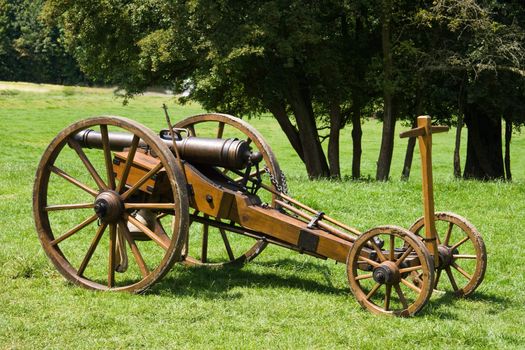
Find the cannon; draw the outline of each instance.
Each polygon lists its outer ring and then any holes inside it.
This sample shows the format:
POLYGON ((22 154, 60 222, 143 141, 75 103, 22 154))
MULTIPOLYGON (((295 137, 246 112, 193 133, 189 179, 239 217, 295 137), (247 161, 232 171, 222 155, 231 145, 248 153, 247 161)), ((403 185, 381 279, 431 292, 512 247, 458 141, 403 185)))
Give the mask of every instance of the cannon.
POLYGON ((345 264, 350 288, 359 303, 373 313, 406 316, 414 315, 428 302, 434 289, 448 291, 458 296, 469 296, 483 281, 487 262, 485 246, 476 228, 464 218, 452 213, 434 212, 431 157, 432 134, 447 129, 431 125, 430 117, 418 117, 418 128, 402 133, 400 137, 418 137, 422 158, 424 215, 408 229, 396 226, 379 226, 363 232, 302 203, 288 194, 286 181, 272 150, 258 131, 243 120, 224 114, 203 114, 184 119, 157 134, 137 122, 120 117, 102 116, 79 121, 62 130, 51 142, 43 154, 36 173, 33 196, 33 211, 37 233, 43 249, 56 268, 67 280, 89 289, 141 293, 161 279, 175 263, 207 267, 240 266, 256 258, 270 243, 318 258, 334 260, 345 264))

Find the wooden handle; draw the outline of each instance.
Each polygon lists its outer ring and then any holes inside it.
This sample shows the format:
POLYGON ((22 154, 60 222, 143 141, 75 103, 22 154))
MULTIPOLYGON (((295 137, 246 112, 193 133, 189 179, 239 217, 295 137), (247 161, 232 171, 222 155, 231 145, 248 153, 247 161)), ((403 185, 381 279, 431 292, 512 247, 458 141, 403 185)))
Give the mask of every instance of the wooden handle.
POLYGON ((449 131, 449 127, 447 126, 433 126, 432 125, 431 130, 433 134, 436 133, 447 132, 449 131))
POLYGON ((414 137, 423 136, 425 135, 425 128, 423 127, 419 127, 409 130, 405 131, 400 133, 400 138, 414 137))
MULTIPOLYGON (((406 138, 424 136, 426 132, 424 127, 420 127, 409 130, 400 133, 400 138, 406 138)), ((431 129, 432 134, 437 133, 446 132, 450 131, 448 126, 432 126, 431 129)))

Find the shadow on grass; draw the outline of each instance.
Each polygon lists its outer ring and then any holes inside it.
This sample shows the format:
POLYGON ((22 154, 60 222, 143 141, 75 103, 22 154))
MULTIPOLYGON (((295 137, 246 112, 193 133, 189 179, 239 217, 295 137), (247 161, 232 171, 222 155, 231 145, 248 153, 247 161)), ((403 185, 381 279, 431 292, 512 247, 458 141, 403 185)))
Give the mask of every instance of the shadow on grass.
POLYGON ((430 315, 438 313, 441 319, 457 319, 457 313, 454 312, 454 308, 457 304, 465 301, 480 302, 489 308, 488 313, 491 314, 497 314, 512 306, 511 300, 500 296, 483 292, 476 292, 472 295, 464 298, 458 297, 453 292, 446 292, 441 294, 435 293, 431 297, 429 304, 418 314, 423 315, 430 315))
POLYGON ((154 285, 148 294, 163 294, 167 292, 180 296, 189 296, 207 299, 237 299, 242 297, 241 292, 231 293, 232 288, 240 287, 270 289, 296 289, 314 293, 329 294, 346 294, 351 292, 346 288, 336 288, 331 282, 331 278, 328 267, 306 262, 299 262, 289 259, 281 259, 274 262, 252 262, 253 267, 242 269, 238 267, 210 268, 202 267, 187 267, 177 266, 173 268, 173 272, 154 285), (327 283, 321 283, 306 276, 312 272, 323 275, 327 283), (290 275, 290 271, 299 273, 299 276, 290 275), (283 271, 282 275, 279 271, 283 271))

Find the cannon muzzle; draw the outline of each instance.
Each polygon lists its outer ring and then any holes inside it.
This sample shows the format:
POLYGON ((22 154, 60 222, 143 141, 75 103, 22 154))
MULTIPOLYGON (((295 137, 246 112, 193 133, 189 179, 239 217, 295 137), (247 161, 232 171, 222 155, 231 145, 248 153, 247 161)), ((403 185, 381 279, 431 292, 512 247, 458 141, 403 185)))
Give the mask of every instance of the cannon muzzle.
MULTIPOLYGON (((235 169, 245 169, 249 164, 258 163, 261 159, 259 152, 251 152, 249 145, 246 141, 233 138, 223 139, 213 138, 193 137, 191 136, 174 141, 181 158, 191 163, 203 164, 223 167, 235 169)), ((74 138, 82 147, 90 148, 103 149, 102 134, 90 129, 86 129, 76 134, 74 138)), ((108 132, 109 143, 111 151, 121 151, 131 146, 133 137, 133 134, 118 132, 108 132)), ((173 152, 173 141, 169 138, 161 138, 173 152)), ((146 144, 141 140, 138 147, 146 147, 146 144)))

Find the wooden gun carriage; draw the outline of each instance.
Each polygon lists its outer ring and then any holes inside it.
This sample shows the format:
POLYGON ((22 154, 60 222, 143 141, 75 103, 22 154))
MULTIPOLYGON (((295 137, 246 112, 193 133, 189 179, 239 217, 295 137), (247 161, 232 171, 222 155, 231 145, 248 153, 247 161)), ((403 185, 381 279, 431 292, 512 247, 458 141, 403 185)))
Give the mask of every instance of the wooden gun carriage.
POLYGON ((143 292, 167 273, 174 263, 214 267, 244 264, 259 255, 269 243, 316 257, 346 263, 349 286, 360 304, 372 312, 406 316, 415 314, 427 303, 434 289, 449 289, 458 296, 470 295, 482 281, 486 267, 486 253, 482 237, 468 221, 452 213, 434 213, 432 187, 431 134, 445 129, 431 126, 430 117, 419 117, 419 127, 400 136, 419 138, 423 167, 424 216, 407 229, 395 226, 381 226, 362 232, 300 202, 288 195, 285 179, 270 147, 259 133, 245 121, 223 114, 205 114, 187 118, 157 134, 134 121, 118 117, 97 117, 76 122, 59 133, 46 150, 37 169, 33 201, 35 222, 41 244, 58 271, 70 281, 90 289, 143 292))

